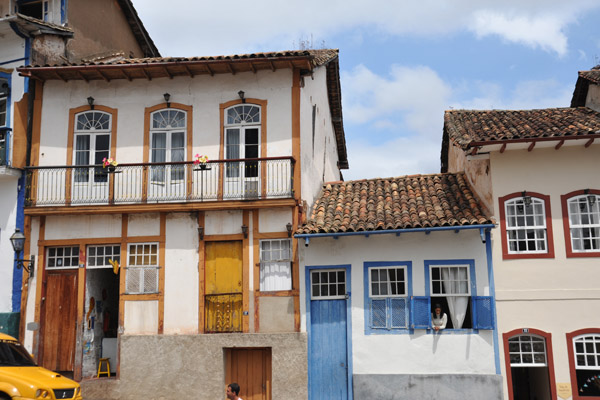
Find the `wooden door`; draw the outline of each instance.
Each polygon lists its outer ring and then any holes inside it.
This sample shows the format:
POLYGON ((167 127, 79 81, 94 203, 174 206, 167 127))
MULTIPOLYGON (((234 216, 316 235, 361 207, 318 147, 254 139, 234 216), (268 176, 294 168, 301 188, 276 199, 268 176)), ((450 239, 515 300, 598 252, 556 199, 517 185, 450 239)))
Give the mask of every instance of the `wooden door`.
POLYGON ((42 337, 42 366, 55 371, 74 371, 74 358, 76 346, 77 294, 77 270, 71 271, 49 272, 46 278, 46 298, 44 306, 42 337))
POLYGON ((244 400, 271 400, 271 348, 266 349, 226 349, 226 385, 234 382, 238 383, 241 389, 239 395, 244 400))
POLYGON ((242 257, 242 241, 225 241, 221 242, 206 242, 205 271, 205 332, 242 332, 242 302, 243 298, 242 257))

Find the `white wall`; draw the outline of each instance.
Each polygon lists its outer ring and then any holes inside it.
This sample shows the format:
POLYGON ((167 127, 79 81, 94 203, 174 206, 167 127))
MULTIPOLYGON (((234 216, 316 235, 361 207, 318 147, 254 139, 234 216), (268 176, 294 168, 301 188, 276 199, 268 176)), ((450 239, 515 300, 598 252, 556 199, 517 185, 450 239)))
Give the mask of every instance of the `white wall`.
POLYGON ((434 335, 416 329, 414 334, 375 334, 365 335, 364 304, 364 261, 412 261, 412 289, 415 296, 425 296, 425 260, 474 259, 478 296, 490 296, 485 246, 481 241, 478 229, 457 233, 451 232, 413 233, 404 233, 399 237, 393 234, 364 236, 349 236, 337 238, 312 238, 308 249, 300 239, 300 265, 302 331, 306 331, 306 303, 305 266, 342 265, 347 264, 351 265, 352 345, 354 374, 401 374, 464 373, 495 374, 495 368, 492 331, 481 330, 478 334, 467 334, 463 333, 434 335))
POLYGON ((83 81, 49 81, 45 82, 41 132, 40 165, 64 165, 67 157, 68 110, 87 104, 87 96, 95 97, 95 104, 118 109, 117 142, 117 158, 120 163, 143 162, 144 109, 164 102, 163 93, 171 93, 170 102, 193 106, 193 153, 205 154, 212 160, 219 159, 220 129, 220 117, 219 104, 238 99, 237 91, 244 90, 246 98, 267 99, 267 157, 291 156, 291 70, 286 70, 240 73, 233 75, 197 76, 193 78, 182 77, 155 79, 150 82, 140 79, 130 82, 126 80, 94 81, 87 83, 83 81))
POLYGON ((304 86, 301 90, 301 110, 300 114, 301 128, 301 160, 302 182, 302 197, 311 207, 315 198, 319 193, 323 182, 336 181, 340 179, 340 174, 337 166, 338 158, 335 134, 331 120, 326 81, 326 67, 316 69, 312 76, 304 76, 304 86), (314 142, 312 128, 313 106, 316 106, 314 142))

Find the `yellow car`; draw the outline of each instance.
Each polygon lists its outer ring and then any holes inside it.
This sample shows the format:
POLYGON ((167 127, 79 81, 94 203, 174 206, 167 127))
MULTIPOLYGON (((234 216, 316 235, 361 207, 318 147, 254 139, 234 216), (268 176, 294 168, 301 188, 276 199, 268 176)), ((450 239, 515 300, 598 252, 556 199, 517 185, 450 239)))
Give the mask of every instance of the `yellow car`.
POLYGON ((37 366, 27 350, 13 337, 0 333, 0 400, 42 400, 69 399, 82 400, 80 385, 75 382, 47 369, 37 366))

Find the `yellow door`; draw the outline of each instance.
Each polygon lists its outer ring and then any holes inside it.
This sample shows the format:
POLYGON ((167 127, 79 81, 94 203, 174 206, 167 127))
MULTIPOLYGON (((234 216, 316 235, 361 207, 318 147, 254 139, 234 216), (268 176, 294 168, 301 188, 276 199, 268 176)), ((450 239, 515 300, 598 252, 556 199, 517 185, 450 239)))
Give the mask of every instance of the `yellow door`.
POLYGON ((243 290, 242 281, 242 241, 225 241, 223 242, 207 242, 205 249, 205 307, 206 323, 205 328, 206 332, 242 332, 242 294, 243 290))

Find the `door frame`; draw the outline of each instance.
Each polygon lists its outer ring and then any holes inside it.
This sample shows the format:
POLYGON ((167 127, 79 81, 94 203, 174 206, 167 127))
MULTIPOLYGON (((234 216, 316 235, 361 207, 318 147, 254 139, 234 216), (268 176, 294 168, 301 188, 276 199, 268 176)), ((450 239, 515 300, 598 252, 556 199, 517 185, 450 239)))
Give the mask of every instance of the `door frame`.
POLYGON ((351 301, 351 264, 344 264, 342 265, 331 265, 305 266, 305 281, 306 313, 306 324, 308 348, 308 382, 310 382, 311 374, 311 369, 310 367, 312 359, 311 338, 311 317, 310 313, 311 305, 311 283, 310 279, 312 270, 334 269, 341 269, 345 270, 346 276, 346 338, 347 346, 346 350, 347 364, 347 385, 348 399, 353 400, 353 378, 352 339, 352 324, 351 301))
POLYGON ((537 335, 545 338, 546 356, 547 360, 548 376, 550 387, 551 398, 556 400, 557 394, 553 358, 552 341, 552 337, 551 333, 546 332, 533 328, 518 328, 503 334, 503 340, 506 376, 508 396, 509 400, 514 400, 512 380, 512 371, 510 361, 509 345, 508 340, 514 336, 526 334, 533 335, 537 335))

